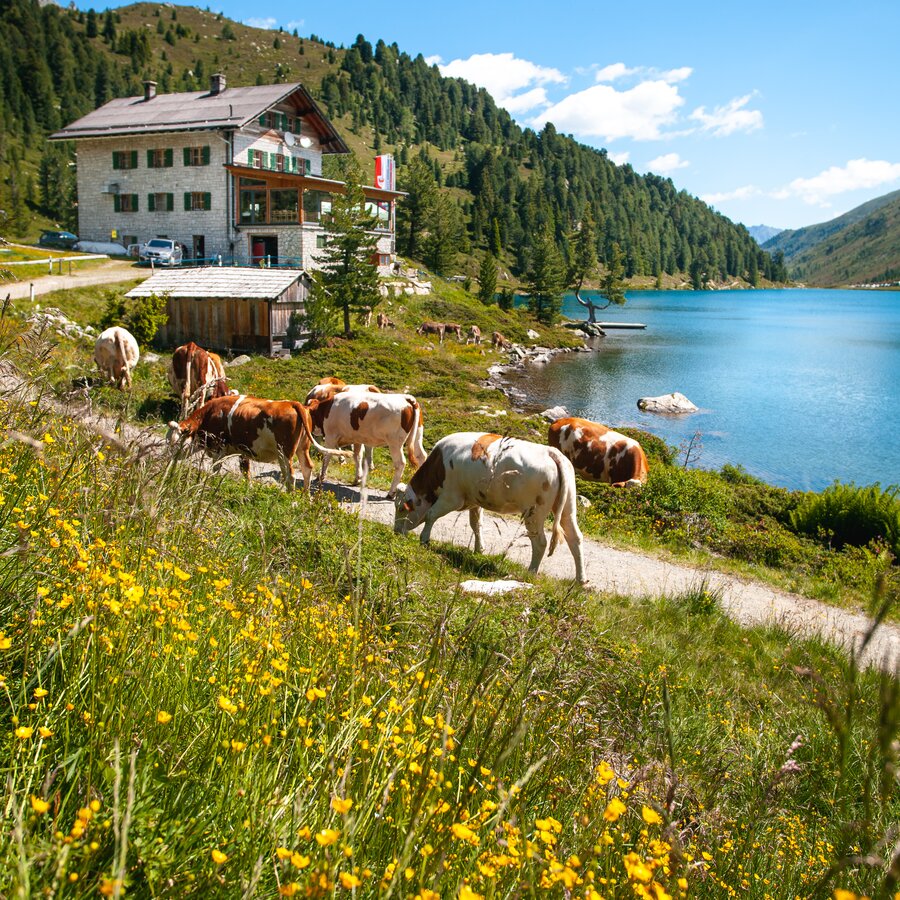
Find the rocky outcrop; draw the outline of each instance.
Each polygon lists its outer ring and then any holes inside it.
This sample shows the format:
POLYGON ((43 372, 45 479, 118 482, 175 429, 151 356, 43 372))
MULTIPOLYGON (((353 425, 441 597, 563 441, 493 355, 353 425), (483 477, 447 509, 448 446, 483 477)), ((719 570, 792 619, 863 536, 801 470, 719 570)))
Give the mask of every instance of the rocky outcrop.
POLYGON ((570 416, 570 414, 564 406, 560 405, 543 410, 540 415, 548 421, 552 423, 562 418, 566 418, 570 416))
POLYGON ((637 401, 638 408, 645 412, 676 414, 691 413, 698 411, 698 407, 691 402, 686 396, 678 392, 659 396, 642 398, 637 401))

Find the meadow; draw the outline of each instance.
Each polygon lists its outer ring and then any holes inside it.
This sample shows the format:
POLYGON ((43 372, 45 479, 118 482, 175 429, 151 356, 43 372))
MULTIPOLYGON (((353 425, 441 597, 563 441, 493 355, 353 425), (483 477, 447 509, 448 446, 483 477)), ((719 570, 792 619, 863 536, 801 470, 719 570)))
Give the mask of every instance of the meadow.
MULTIPOLYGON (((430 550, 343 511, 327 492, 308 497, 201 472, 82 426, 44 402, 72 380, 72 346, 29 332, 3 319, 3 442, 0 446, 0 746, 4 841, 0 841, 0 893, 9 896, 242 896, 518 897, 542 894, 585 897, 895 897, 898 891, 898 682, 887 676, 860 670, 838 651, 777 628, 744 630, 727 619, 703 582, 684 595, 665 598, 596 596, 570 583, 537 578, 532 589, 484 601, 459 591, 464 577, 524 577, 515 564, 439 545, 430 550)), ((439 354, 421 351, 436 392, 444 371, 458 386, 426 421, 426 430, 499 398, 476 385, 458 387, 463 375, 439 354)), ((98 391, 95 402, 151 422, 168 409, 142 377, 131 399, 98 391)), ((271 385, 283 394, 295 367, 323 364, 312 358, 274 364, 271 385)), ((380 340, 390 347, 396 337, 371 336, 365 357, 347 352, 348 375, 371 365, 380 340)), ((871 600, 882 607, 891 600, 886 579, 875 576, 871 600)), ((262 380, 263 360, 235 370, 246 381, 262 380)), ((507 415, 524 434, 538 424, 507 415)), ((472 348, 445 350, 461 360, 472 348)))

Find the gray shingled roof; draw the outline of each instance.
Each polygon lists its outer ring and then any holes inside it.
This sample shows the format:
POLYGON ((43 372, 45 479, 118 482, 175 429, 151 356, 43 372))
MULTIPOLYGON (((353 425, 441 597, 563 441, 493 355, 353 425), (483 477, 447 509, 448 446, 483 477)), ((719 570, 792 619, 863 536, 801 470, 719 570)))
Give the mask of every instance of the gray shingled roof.
POLYGON ((301 92, 303 105, 319 119, 332 144, 326 151, 346 152, 346 148, 337 133, 304 87, 300 83, 238 87, 229 87, 215 95, 206 91, 171 93, 161 93, 146 101, 143 96, 114 99, 51 135, 51 139, 66 140, 94 137, 202 130, 239 128, 247 124, 297 90, 301 92))
POLYGON ((146 297, 154 293, 158 295, 166 294, 173 298, 242 299, 275 300, 296 281, 305 275, 303 271, 295 269, 276 269, 221 267, 216 266, 185 269, 172 269, 158 272, 127 293, 126 297, 146 297))

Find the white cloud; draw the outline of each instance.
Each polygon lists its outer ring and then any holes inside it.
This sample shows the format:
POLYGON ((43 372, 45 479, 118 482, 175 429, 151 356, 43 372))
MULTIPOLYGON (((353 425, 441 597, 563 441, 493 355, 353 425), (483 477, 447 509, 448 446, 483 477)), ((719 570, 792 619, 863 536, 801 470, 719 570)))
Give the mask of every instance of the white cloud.
POLYGON ((304 27, 305 23, 305 19, 300 19, 298 20, 293 20, 289 22, 284 25, 284 30, 291 32, 296 29, 298 30, 304 27))
POLYGON ((267 17, 263 18, 256 17, 252 17, 242 21, 246 26, 262 29, 273 29, 278 26, 277 20, 273 17, 267 17))
POLYGON ((441 73, 446 76, 462 78, 486 89, 500 106, 519 112, 524 112, 546 102, 546 92, 536 92, 534 88, 549 84, 565 84, 568 78, 557 69, 538 65, 527 60, 517 58, 511 53, 486 53, 473 55, 466 59, 456 59, 446 64, 439 64, 441 73))
POLYGON ((660 73, 661 78, 668 83, 677 83, 686 80, 692 74, 693 70, 691 67, 678 67, 680 68, 673 69, 660 73))
POLYGON ((552 121, 559 131, 570 132, 583 137, 602 138, 609 142, 623 137, 637 140, 656 140, 663 137, 661 129, 675 121, 677 110, 684 102, 676 87, 660 79, 643 82, 625 91, 618 91, 607 85, 599 84, 569 95, 534 118, 530 124, 540 128, 547 121, 552 121))
POLYGON ((423 58, 427 65, 431 66, 436 65, 440 65, 443 61, 441 55, 432 55, 423 58))
POLYGON ((629 161, 630 155, 630 151, 622 151, 624 152, 612 153, 608 153, 608 157, 615 165, 623 165, 629 161))
POLYGON ((633 74, 638 71, 637 69, 627 68, 624 63, 619 62, 605 66, 597 71, 595 77, 595 82, 611 82, 617 79, 633 74))
POLYGON ((751 197, 757 196, 762 193, 760 189, 753 185, 745 185, 731 191, 705 194, 699 198, 706 203, 712 205, 728 201, 747 199, 751 197))
POLYGON ((785 188, 772 194, 777 200, 796 196, 813 205, 827 205, 827 197, 859 189, 870 189, 891 183, 900 179, 900 163, 892 163, 882 160, 870 160, 863 158, 848 161, 844 167, 833 166, 810 178, 796 178, 785 188))
POLYGON ((650 67, 640 67, 628 68, 622 61, 598 69, 595 74, 595 82, 610 82, 633 75, 639 75, 645 80, 661 80, 671 84, 677 83, 686 80, 693 72, 692 67, 684 67, 668 70, 660 70, 650 67))
POLYGON ((742 97, 733 99, 725 105, 716 107, 711 113, 707 113, 704 105, 691 112, 690 119, 699 122, 702 130, 712 132, 713 136, 722 137, 727 136, 737 131, 750 132, 762 127, 763 123, 763 117, 761 111, 745 109, 753 94, 748 94, 742 97))
POLYGON ((691 165, 688 161, 681 159, 679 154, 674 152, 659 156, 647 164, 648 171, 664 175, 691 165))

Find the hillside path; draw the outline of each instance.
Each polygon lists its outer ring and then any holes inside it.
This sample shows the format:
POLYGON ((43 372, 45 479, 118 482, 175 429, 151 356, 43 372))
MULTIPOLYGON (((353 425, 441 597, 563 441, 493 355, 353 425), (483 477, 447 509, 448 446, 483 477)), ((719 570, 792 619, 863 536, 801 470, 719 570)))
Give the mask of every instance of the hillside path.
POLYGON ((71 276, 46 275, 17 282, 0 284, 0 300, 10 294, 11 299, 24 299, 30 297, 30 285, 34 285, 35 296, 59 290, 104 284, 110 284, 149 276, 149 270, 136 269, 132 261, 109 260, 109 262, 71 276))

